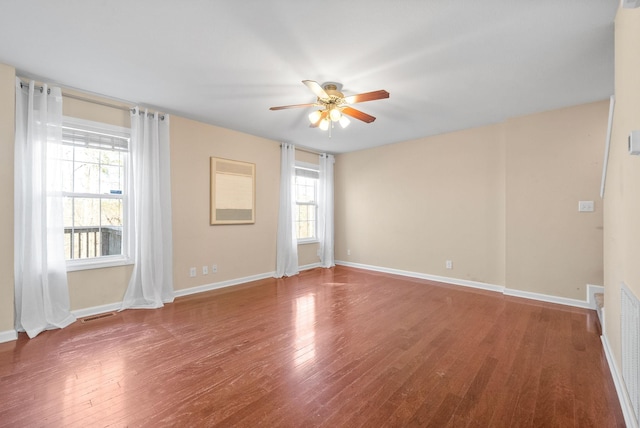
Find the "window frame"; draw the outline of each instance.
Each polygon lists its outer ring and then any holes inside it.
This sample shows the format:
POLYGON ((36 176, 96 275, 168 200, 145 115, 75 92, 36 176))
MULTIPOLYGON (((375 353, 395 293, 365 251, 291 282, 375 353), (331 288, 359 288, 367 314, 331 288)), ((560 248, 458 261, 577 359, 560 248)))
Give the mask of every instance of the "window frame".
MULTIPOLYGON (((129 139, 129 145, 125 159, 123 192, 121 197, 114 197, 108 194, 100 195, 100 198, 111 199, 120 199, 122 202, 123 218, 122 223, 122 254, 118 255, 110 255, 88 258, 65 260, 68 272, 111 267, 129 265, 133 264, 133 259, 131 256, 131 230, 129 214, 129 179, 131 164, 131 129, 125 127, 68 116, 63 116, 63 127, 76 127, 84 131, 95 132, 114 135, 120 137, 125 137, 129 139)), ((95 194, 90 193, 72 192, 63 192, 63 196, 84 197, 96 198, 95 194)))
MULTIPOLYGON (((318 173, 318 178, 316 179, 315 198, 316 199, 313 203, 303 202, 298 202, 297 197, 297 185, 294 181, 294 202, 296 204, 296 208, 301 205, 311 206, 315 206, 315 227, 314 236, 311 238, 297 238, 297 227, 296 230, 296 238, 298 244, 310 244, 319 243, 318 234, 318 204, 319 178, 319 165, 311 163, 296 161, 295 164, 295 169, 304 169, 313 171, 318 173)), ((296 218, 294 221, 297 224, 296 218)), ((295 174, 294 180, 297 175, 295 174)))

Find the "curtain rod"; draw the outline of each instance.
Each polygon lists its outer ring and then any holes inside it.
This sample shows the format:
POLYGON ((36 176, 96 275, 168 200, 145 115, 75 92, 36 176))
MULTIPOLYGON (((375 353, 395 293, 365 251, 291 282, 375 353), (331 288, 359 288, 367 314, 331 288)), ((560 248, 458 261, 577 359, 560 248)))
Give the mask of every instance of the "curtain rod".
MULTIPOLYGON (((68 93, 63 91, 61 96, 68 98, 91 103, 107 107, 120 110, 133 112, 135 109, 134 107, 124 106, 119 105, 111 103, 100 101, 89 98, 76 95, 68 93)), ((35 89, 39 90, 42 93, 44 89, 44 86, 35 86, 35 89)), ((20 84, 21 88, 27 87, 29 85, 21 81, 20 84)), ((159 116, 160 120, 164 120, 165 116, 162 112, 159 116)), ((50 93, 50 88, 47 88, 48 94, 50 93)))
POLYGON ((63 92, 62 93, 63 97, 65 97, 91 103, 108 107, 120 110, 127 111, 131 111, 132 109, 131 107, 118 105, 101 101, 95 100, 88 98, 63 92))
MULTIPOLYGON (((318 155, 325 155, 328 153, 323 153, 315 151, 311 149, 308 149, 303 147, 295 146, 295 149, 299 151, 305 152, 318 155)), ((279 145, 282 147, 283 144, 279 145)))

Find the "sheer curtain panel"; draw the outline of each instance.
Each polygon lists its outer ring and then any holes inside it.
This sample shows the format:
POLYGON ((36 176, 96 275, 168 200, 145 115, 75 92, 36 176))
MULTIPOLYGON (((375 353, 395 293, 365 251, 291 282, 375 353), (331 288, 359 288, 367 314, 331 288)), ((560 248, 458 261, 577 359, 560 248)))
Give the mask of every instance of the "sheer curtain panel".
POLYGON ((320 260, 321 267, 328 268, 335 266, 334 251, 334 181, 333 174, 335 159, 333 155, 323 154, 319 158, 319 180, 318 203, 318 233, 320 260))
POLYGON ((69 296, 64 249, 64 233, 62 203, 62 96, 60 88, 44 86, 36 87, 33 81, 23 88, 20 79, 16 79, 14 210, 14 276, 15 298, 15 330, 26 332, 31 339, 45 330, 65 327, 76 320, 70 312, 69 296))
POLYGON ((135 107, 131 113, 131 166, 129 176, 129 203, 128 216, 132 231, 132 253, 134 261, 134 267, 121 309, 134 308, 158 308, 174 300, 173 280, 170 160, 169 115, 152 114, 135 107))
POLYGON ((290 144, 281 144, 281 167, 280 190, 280 199, 278 220, 277 243, 276 278, 280 278, 284 276, 291 276, 299 273, 298 264, 297 243, 297 239, 295 231, 295 203, 294 199, 295 171, 295 146, 290 144))

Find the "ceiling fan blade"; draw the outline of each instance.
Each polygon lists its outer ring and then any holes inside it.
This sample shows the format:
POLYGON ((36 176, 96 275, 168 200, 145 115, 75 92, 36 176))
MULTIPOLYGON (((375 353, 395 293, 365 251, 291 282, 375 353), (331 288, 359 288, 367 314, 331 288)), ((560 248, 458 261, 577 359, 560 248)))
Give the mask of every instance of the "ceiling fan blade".
POLYGON ((349 104, 351 104, 380 99, 389 98, 390 93, 385 90, 377 90, 379 91, 374 91, 345 97, 344 100, 349 104))
POLYGON ((270 110, 280 110, 293 108, 308 107, 314 106, 317 104, 315 103, 308 103, 306 104, 288 105, 284 106, 270 107, 270 110))
POLYGON ((308 80, 303 80, 302 83, 303 83, 320 99, 329 99, 329 96, 325 91, 316 81, 308 80))
POLYGON ((364 122, 369 123, 373 122, 376 118, 363 112, 353 108, 347 106, 342 109, 342 113, 364 122))

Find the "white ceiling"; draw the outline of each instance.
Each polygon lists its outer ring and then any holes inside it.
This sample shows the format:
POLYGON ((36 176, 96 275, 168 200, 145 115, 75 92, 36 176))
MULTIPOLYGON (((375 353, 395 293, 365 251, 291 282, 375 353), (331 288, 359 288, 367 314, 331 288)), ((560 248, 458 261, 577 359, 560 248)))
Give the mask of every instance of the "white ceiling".
POLYGON ((0 1, 0 61, 16 67, 19 75, 38 77, 44 81, 149 106, 181 116, 271 139, 331 153, 341 153, 499 122, 507 118, 609 98, 613 91, 613 22, 618 0, 327 0, 319 2, 270 0, 63 0, 0 1), (386 88, 391 98, 359 104, 355 107, 378 118, 370 125, 353 119, 351 126, 328 133, 308 127, 308 109, 269 111, 270 106, 315 102, 315 97, 300 81, 341 82, 345 96, 386 88))

